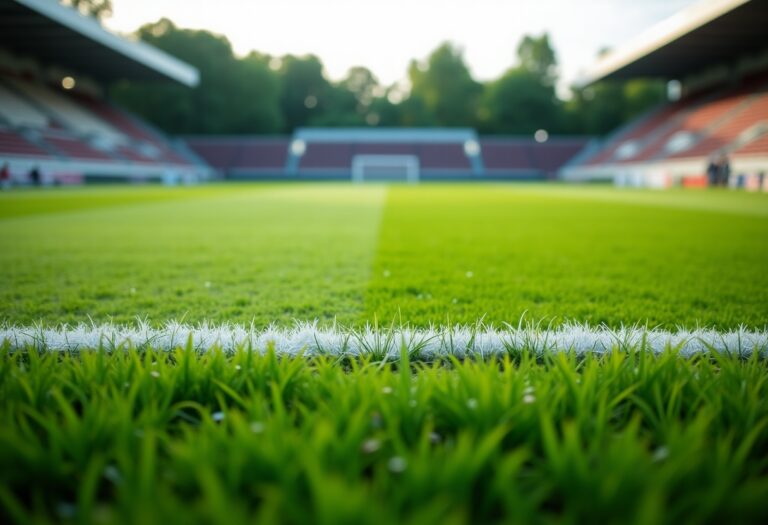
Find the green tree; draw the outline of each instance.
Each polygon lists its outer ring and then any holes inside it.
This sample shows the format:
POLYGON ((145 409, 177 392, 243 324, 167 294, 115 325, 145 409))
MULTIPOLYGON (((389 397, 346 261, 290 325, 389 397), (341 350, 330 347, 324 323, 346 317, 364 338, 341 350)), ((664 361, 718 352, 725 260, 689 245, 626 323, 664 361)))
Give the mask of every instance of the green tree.
POLYGON ((228 90, 237 106, 226 112, 227 119, 222 125, 221 131, 225 133, 275 133, 281 129, 283 121, 278 105, 280 90, 280 82, 278 77, 269 67, 270 56, 252 52, 245 57, 236 61, 229 79, 229 86, 228 90))
POLYGON ((377 123, 378 127, 399 127, 404 125, 403 120, 403 103, 394 103, 384 96, 374 98, 370 107, 370 114, 376 115, 377 123))
POLYGON ((81 13, 88 16, 92 16, 98 20, 102 20, 111 16, 113 12, 112 4, 112 0, 62 0, 61 3, 68 6, 72 7, 81 13))
POLYGON ((596 135, 602 135, 612 132, 624 123, 628 122, 665 101, 665 87, 663 82, 656 80, 637 79, 628 81, 605 80, 590 86, 572 89, 572 98, 565 104, 567 127, 568 132, 596 135))
POLYGON ((520 67, 537 77, 544 86, 554 86, 557 79, 557 61, 555 52, 549 41, 548 33, 544 33, 537 37, 529 35, 524 36, 518 46, 517 51, 520 67))
POLYGON ((312 125, 323 126, 353 126, 378 125, 380 117, 376 111, 372 109, 372 105, 382 89, 373 73, 365 67, 358 66, 350 68, 345 78, 339 82, 330 86, 322 111, 317 113, 310 121, 312 125))
POLYGON ((242 59, 235 59, 230 44, 226 38, 206 31, 179 29, 168 18, 142 26, 137 33, 140 39, 198 67, 201 77, 199 85, 193 88, 163 83, 147 83, 125 82, 112 87, 112 97, 169 133, 273 133, 279 131, 282 124, 279 102, 280 89, 278 77, 268 68, 269 57, 253 53, 242 59))
POLYGON ((552 133, 560 132, 563 124, 563 112, 562 105, 556 94, 557 68, 556 56, 546 33, 538 37, 524 36, 517 48, 518 54, 518 65, 508 70, 498 79, 489 83, 486 87, 480 111, 481 130, 488 133, 532 134, 539 129, 544 129, 552 133))
POLYGON ((346 78, 340 82, 340 86, 353 94, 362 111, 365 111, 379 94, 382 89, 376 76, 367 68, 361 66, 351 67, 348 72, 346 78))
POLYGON ((475 124, 479 99, 482 92, 482 85, 473 79, 463 57, 462 51, 450 43, 444 43, 431 53, 425 62, 411 61, 408 74, 411 85, 410 97, 404 103, 404 125, 429 125, 433 124, 441 126, 471 126, 475 124))
MULTIPOLYGON (((197 67, 202 75, 200 85, 192 89, 167 83, 124 82, 112 87, 112 95, 117 101, 170 133, 289 133, 299 126, 475 126, 485 133, 531 134, 542 127, 551 133, 605 134, 664 100, 664 84, 658 81, 636 80, 626 82, 604 81, 585 88, 573 88, 570 100, 560 100, 556 94, 557 60, 548 35, 524 36, 517 47, 518 63, 499 78, 483 85, 473 80, 460 49, 449 43, 440 44, 424 61, 412 61, 408 69, 410 90, 406 96, 398 85, 385 90, 371 71, 364 67, 352 67, 342 81, 334 83, 327 80, 321 59, 312 55, 300 57, 290 55, 279 58, 253 52, 242 59, 235 57, 227 38, 204 31, 180 29, 166 18, 138 29, 139 38, 197 67)), ((101 5, 98 0, 91 0, 88 5, 101 5)))
POLYGON ((322 120, 322 115, 331 103, 331 96, 332 86, 325 76, 323 70, 323 65, 319 58, 313 55, 299 57, 292 55, 288 55, 282 58, 282 63, 279 73, 281 80, 282 88, 280 96, 280 107, 284 120, 284 130, 289 132, 298 127, 309 125, 312 120, 322 120))
POLYGON ((522 67, 517 67, 509 70, 500 78, 487 85, 481 113, 482 122, 480 131, 492 133, 531 134, 540 129, 545 129, 551 132, 559 132, 562 122, 562 110, 552 85, 543 85, 541 79, 534 73, 522 67))

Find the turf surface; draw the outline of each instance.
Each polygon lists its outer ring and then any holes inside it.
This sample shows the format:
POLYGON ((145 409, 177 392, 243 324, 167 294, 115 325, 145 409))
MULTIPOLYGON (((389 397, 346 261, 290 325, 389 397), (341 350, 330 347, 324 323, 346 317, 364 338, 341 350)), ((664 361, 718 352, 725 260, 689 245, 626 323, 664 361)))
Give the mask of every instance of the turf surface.
POLYGON ((356 186, 331 184, 58 189, 0 194, 0 321, 37 343, 0 344, 0 522, 33 523, 601 523, 765 523, 768 519, 768 372, 764 339, 768 310, 768 196, 726 191, 623 191, 600 187, 493 185, 356 186), (59 351, 42 345, 28 325, 148 319, 159 327, 168 321, 234 323, 290 328, 296 318, 359 327, 367 323, 425 325, 518 323, 524 313, 534 324, 517 345, 501 339, 493 358, 478 355, 474 330, 440 331, 448 345, 469 352, 424 354, 425 346, 403 347, 393 363, 390 330, 373 328, 365 355, 332 357, 311 334, 306 345, 278 355, 270 343, 199 352, 191 345, 161 344, 154 335, 138 348, 114 347, 97 334, 102 327, 75 329, 88 343, 73 351, 66 326, 50 331, 59 351), (668 328, 711 325, 709 351, 682 358, 683 346, 656 345, 643 335, 629 343, 616 336, 615 348, 602 355, 536 350, 551 332, 536 329, 535 321, 554 319, 613 326, 643 322, 668 328), (715 347, 742 349, 741 332, 722 332, 744 324, 756 342, 750 357, 714 352, 715 347))
POLYGON ((689 361, 672 353, 624 352, 582 359, 560 353, 537 361, 527 352, 495 362, 452 361, 408 366, 406 353, 398 368, 366 359, 345 362, 324 358, 283 359, 250 351, 195 353, 190 347, 172 352, 88 352, 78 355, 28 352, 0 355, 0 521, 23 523, 318 523, 331 524, 402 523, 425 524, 466 523, 764 523, 768 516, 768 371, 763 360, 703 355, 689 361))
POLYGON ((357 326, 376 320, 384 325, 394 320, 415 325, 486 322, 516 324, 524 313, 529 319, 566 319, 613 326, 640 322, 666 327, 706 325, 718 328, 764 327, 768 318, 768 196, 726 191, 638 191, 595 187, 477 185, 363 186, 329 184, 251 185, 182 188, 100 188, 14 192, 0 196, 0 319, 13 323, 103 321, 131 322, 138 317, 157 323, 173 320, 291 325, 293 319, 331 321, 357 326))

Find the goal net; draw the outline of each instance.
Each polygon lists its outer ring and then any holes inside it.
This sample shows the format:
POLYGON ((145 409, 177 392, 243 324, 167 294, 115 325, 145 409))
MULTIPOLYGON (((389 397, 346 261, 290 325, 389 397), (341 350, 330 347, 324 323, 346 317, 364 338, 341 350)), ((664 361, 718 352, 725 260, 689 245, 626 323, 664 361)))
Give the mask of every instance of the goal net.
POLYGON ((417 156, 413 155, 358 155, 353 158, 352 165, 352 180, 355 182, 378 181, 402 181, 414 183, 419 181, 419 161, 417 156))

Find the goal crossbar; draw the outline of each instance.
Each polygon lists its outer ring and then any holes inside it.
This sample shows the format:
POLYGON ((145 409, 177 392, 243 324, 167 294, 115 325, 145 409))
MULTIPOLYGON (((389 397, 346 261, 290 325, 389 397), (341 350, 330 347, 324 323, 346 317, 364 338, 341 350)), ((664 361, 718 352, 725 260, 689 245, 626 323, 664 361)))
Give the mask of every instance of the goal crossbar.
POLYGON ((404 180, 408 182, 414 183, 419 181, 419 160, 417 156, 413 155, 367 155, 355 155, 352 160, 352 180, 355 182, 363 182, 367 180, 384 180, 388 181, 399 180, 404 180))

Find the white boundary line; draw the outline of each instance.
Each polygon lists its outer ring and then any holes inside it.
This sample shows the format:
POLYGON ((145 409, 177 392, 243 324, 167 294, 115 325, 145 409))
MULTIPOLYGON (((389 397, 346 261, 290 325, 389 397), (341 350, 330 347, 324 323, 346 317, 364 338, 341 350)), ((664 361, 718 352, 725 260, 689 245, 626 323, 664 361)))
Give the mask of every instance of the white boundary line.
POLYGON ((171 321, 157 329, 143 321, 135 325, 97 324, 62 325, 55 327, 0 324, 0 342, 9 345, 12 350, 22 350, 31 346, 46 351, 72 351, 103 348, 112 351, 135 347, 149 347, 167 351, 186 346, 190 340, 195 350, 201 352, 216 348, 231 351, 242 347, 261 352, 272 346, 278 355, 354 355, 370 354, 397 360, 404 346, 412 355, 427 359, 450 355, 484 357, 506 354, 511 351, 526 351, 538 354, 551 351, 571 351, 581 355, 591 353, 600 354, 613 350, 646 349, 658 354, 671 348, 684 357, 713 351, 747 356, 757 353, 768 358, 768 328, 760 330, 738 329, 724 332, 703 328, 672 331, 636 326, 617 328, 571 323, 548 329, 536 324, 492 328, 479 323, 475 326, 416 328, 401 327, 352 329, 335 326, 324 328, 309 322, 297 322, 292 328, 276 327, 258 328, 235 324, 201 324, 193 326, 171 321))

